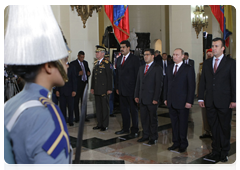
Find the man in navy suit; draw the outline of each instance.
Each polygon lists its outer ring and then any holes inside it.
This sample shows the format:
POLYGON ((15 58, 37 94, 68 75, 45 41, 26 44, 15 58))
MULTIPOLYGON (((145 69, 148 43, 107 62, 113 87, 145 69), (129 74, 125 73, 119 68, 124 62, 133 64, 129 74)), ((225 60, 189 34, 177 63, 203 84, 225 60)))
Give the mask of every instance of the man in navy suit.
POLYGON ((174 50, 173 59, 175 63, 174 65, 170 65, 167 69, 165 80, 164 91, 164 96, 165 104, 168 108, 172 126, 172 137, 173 145, 167 149, 169 150, 174 150, 178 148, 180 153, 185 152, 188 146, 187 134, 189 110, 192 106, 194 100, 195 88, 195 72, 193 67, 187 64, 183 64, 184 52, 182 49, 178 48, 174 50))
POLYGON ((131 117, 132 119, 131 136, 136 137, 138 136, 138 110, 137 105, 134 100, 134 94, 137 76, 139 68, 140 62, 138 57, 132 54, 130 54, 130 42, 128 41, 122 41, 120 44, 121 47, 120 50, 122 54, 117 60, 116 79, 116 93, 119 94, 120 108, 122 116, 123 128, 119 131, 115 132, 115 134, 122 134, 129 133, 130 131, 131 117))
MULTIPOLYGON (((77 90, 76 95, 74 99, 74 108, 75 118, 75 122, 78 122, 79 120, 79 101, 81 98, 81 102, 82 104, 82 99, 84 90, 86 85, 88 82, 88 78, 90 75, 91 74, 90 71, 88 64, 88 62, 84 60, 85 54, 83 51, 79 51, 78 55, 78 59, 75 60, 70 63, 70 65, 72 65, 75 67, 77 83, 77 90)), ((85 121, 89 121, 87 118, 86 111, 85 116, 85 121)))
MULTIPOLYGON (((74 102, 74 98, 76 94, 77 89, 76 76, 75 67, 73 66, 69 66, 67 72, 68 78, 68 82, 66 82, 64 86, 56 88, 56 96, 59 97, 60 104, 60 108, 67 123, 66 108, 68 105, 68 112, 69 118, 68 122, 70 126, 73 126, 73 114, 74 102)), ((69 62, 68 64, 69 65, 69 62)))
POLYGON ((223 52, 225 49, 225 41, 220 38, 216 38, 212 40, 212 50, 214 57, 206 60, 203 64, 202 73, 199 86, 198 101, 200 107, 206 108, 207 118, 209 124, 211 129, 212 135, 212 153, 206 156, 204 159, 214 162, 220 161, 224 162, 228 161, 228 153, 230 149, 231 127, 232 109, 236 107, 236 61, 228 57, 224 56, 223 52))
POLYGON ((149 140, 148 144, 152 145, 156 143, 158 138, 158 122, 157 111, 159 99, 161 94, 163 74, 161 66, 154 61, 154 50, 152 49, 146 49, 144 52, 144 59, 146 63, 145 65, 144 65, 139 68, 134 97, 135 97, 135 101, 140 104, 140 108, 141 120, 143 130, 143 134, 142 138, 139 139, 138 142, 143 142, 149 140))

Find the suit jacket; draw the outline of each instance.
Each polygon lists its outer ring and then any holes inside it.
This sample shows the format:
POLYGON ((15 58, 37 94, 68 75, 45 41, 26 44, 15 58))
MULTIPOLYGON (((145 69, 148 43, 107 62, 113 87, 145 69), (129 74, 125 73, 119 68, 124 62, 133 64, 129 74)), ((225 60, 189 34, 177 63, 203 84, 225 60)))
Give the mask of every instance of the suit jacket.
POLYGON ((199 101, 200 100, 204 100, 205 98, 205 106, 208 107, 214 105, 218 108, 229 108, 230 103, 232 102, 236 102, 236 62, 235 60, 228 57, 224 56, 218 66, 216 73, 213 72, 213 68, 212 61, 213 63, 213 58, 208 59, 203 63, 202 74, 200 80, 198 96, 199 101))
MULTIPOLYGON (((166 60, 167 62, 167 67, 171 65, 173 63, 170 61, 166 60)), ((162 61, 164 60, 161 60, 160 64, 158 64, 162 67, 162 71, 164 67, 163 66, 163 62, 162 61)))
POLYGON ((136 83, 137 76, 139 68, 140 62, 138 57, 130 53, 127 59, 121 67, 121 63, 123 56, 120 56, 117 60, 116 79, 116 84, 115 88, 119 90, 119 94, 125 96, 134 96, 135 87, 136 83))
POLYGON ((146 105, 151 104, 153 100, 158 101, 159 101, 160 96, 163 83, 163 72, 161 66, 154 62, 152 63, 145 76, 144 73, 145 65, 144 65, 139 68, 136 85, 135 90, 134 98, 139 98, 139 102, 141 102, 146 105))
POLYGON ((73 66, 69 66, 67 76, 68 74, 68 82, 66 82, 64 86, 60 87, 58 87, 57 86, 56 91, 59 91, 60 95, 71 96, 73 91, 75 91, 76 93, 77 89, 77 85, 76 74, 75 67, 73 66))
MULTIPOLYGON (((77 81, 78 86, 81 81, 82 79, 82 76, 79 76, 79 71, 82 71, 82 69, 78 61, 78 59, 75 60, 70 63, 71 66, 72 64, 75 68, 77 81)), ((90 73, 89 65, 88 67, 88 62, 84 60, 83 61, 84 66, 85 68, 85 72, 87 77, 87 81, 88 83, 88 78, 89 76, 87 74, 88 70, 90 73)))
POLYGON ((176 109, 183 109, 185 108, 185 104, 188 103, 193 104, 194 100, 195 90, 195 72, 193 67, 182 63, 182 64, 175 76, 173 74, 173 70, 174 64, 173 64, 168 67, 167 66, 167 71, 164 83, 164 88, 165 86, 164 93, 164 100, 167 100, 167 106, 171 108, 171 106, 176 109))
MULTIPOLYGON (((194 60, 190 59, 189 60, 188 64, 194 68, 194 60)), ((182 61, 185 62, 185 60, 182 61)))
POLYGON ((159 55, 155 57, 154 58, 154 62, 158 63, 160 66, 162 62, 162 57, 163 56, 159 55))
POLYGON ((112 91, 113 87, 112 78, 113 78, 112 73, 113 73, 112 69, 113 69, 109 61, 104 59, 103 59, 99 65, 97 65, 97 61, 95 61, 94 65, 92 78, 91 85, 91 89, 94 89, 94 95, 102 95, 107 94, 107 91, 110 90, 112 91))

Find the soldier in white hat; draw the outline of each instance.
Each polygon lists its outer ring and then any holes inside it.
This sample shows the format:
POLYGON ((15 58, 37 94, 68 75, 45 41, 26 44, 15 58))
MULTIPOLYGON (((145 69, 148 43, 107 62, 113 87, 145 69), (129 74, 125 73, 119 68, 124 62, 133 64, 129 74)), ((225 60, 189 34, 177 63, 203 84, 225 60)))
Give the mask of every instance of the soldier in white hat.
POLYGON ((9 6, 7 27, 5 31, 4 48, 4 63, 12 67, 13 72, 23 78, 26 82, 24 89, 5 104, 4 113, 4 124, 8 133, 9 140, 11 140, 15 163, 25 164, 68 163, 71 156, 70 142, 67 127, 63 116, 58 106, 53 103, 50 98, 50 92, 53 86, 63 86, 67 80, 67 60, 68 52, 59 27, 55 19, 50 6, 43 6, 39 5, 37 11, 35 6, 9 6))

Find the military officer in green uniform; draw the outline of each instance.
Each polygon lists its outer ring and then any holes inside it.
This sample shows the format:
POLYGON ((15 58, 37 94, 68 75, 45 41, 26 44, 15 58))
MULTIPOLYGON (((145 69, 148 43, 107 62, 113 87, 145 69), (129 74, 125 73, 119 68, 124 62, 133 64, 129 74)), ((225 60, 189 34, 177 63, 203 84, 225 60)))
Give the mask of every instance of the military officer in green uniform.
POLYGON ((95 102, 97 121, 98 123, 96 127, 93 127, 94 130, 101 129, 99 130, 103 131, 107 130, 109 123, 109 96, 112 92, 112 68, 108 60, 104 59, 104 57, 106 50, 104 47, 100 46, 96 46, 96 56, 97 60, 94 63, 91 85, 91 92, 95 97, 95 102))

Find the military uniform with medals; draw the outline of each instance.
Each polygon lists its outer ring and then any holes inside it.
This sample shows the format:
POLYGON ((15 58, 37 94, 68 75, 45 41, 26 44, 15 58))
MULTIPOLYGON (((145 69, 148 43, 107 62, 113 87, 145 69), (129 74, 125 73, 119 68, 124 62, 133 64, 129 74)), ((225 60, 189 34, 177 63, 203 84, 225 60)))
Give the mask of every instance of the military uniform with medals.
MULTIPOLYGON (((93 75, 92 73, 91 89, 93 89, 94 90, 95 102, 96 111, 97 121, 98 122, 96 130, 97 129, 103 128, 105 131, 109 124, 109 96, 107 93, 108 90, 112 91, 112 68, 109 61, 103 58, 100 61, 98 60, 94 62, 93 75)), ((104 48, 100 48, 96 49, 101 51, 104 48)))

